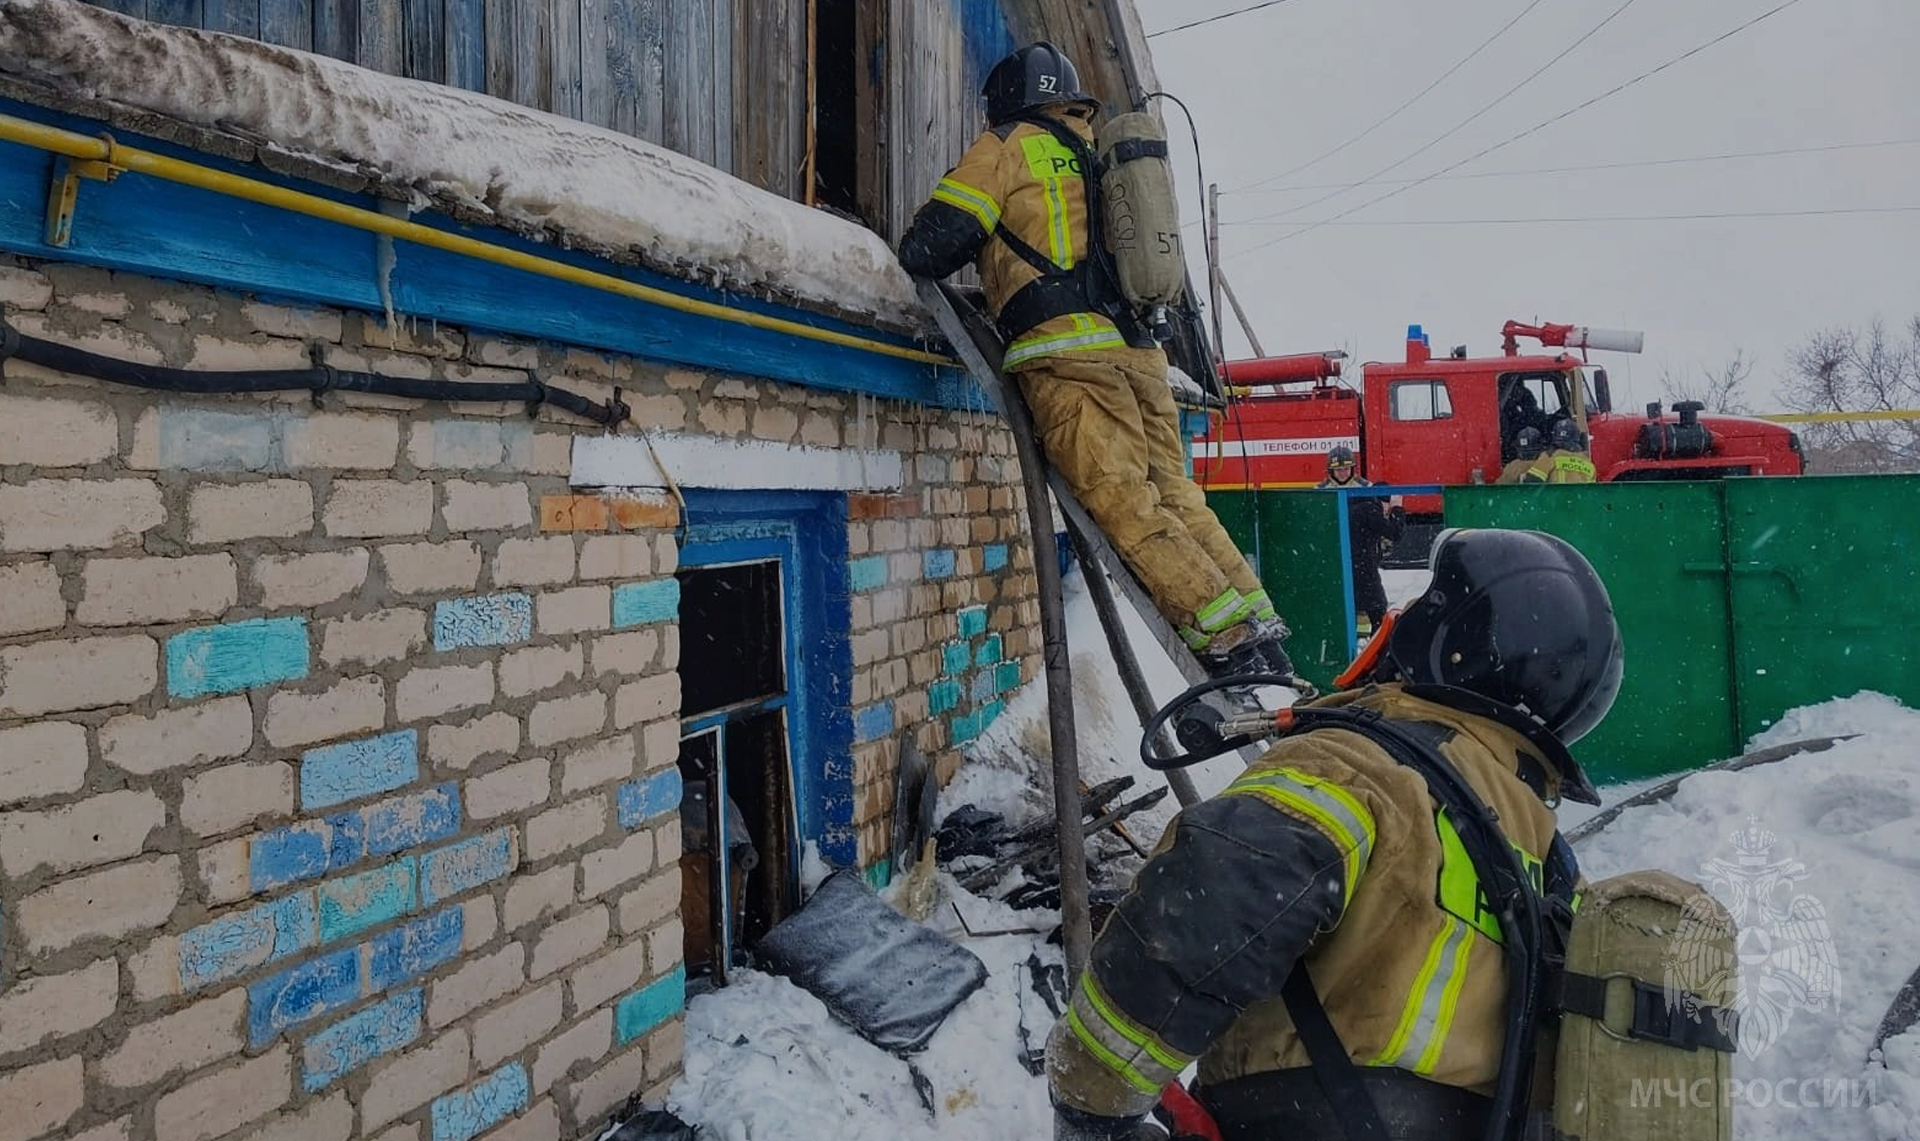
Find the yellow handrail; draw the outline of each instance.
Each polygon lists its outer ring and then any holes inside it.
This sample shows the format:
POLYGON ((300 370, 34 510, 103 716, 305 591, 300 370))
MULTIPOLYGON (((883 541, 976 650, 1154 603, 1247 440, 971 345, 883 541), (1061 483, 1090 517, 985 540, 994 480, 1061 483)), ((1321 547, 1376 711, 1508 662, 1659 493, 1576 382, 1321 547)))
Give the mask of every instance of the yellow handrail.
POLYGON ((109 137, 91 137, 0 113, 0 138, 84 161, 92 161, 317 218, 709 318, 910 361, 935 365, 953 365, 955 361, 926 351, 723 306, 429 227, 421 224, 116 143, 109 137))

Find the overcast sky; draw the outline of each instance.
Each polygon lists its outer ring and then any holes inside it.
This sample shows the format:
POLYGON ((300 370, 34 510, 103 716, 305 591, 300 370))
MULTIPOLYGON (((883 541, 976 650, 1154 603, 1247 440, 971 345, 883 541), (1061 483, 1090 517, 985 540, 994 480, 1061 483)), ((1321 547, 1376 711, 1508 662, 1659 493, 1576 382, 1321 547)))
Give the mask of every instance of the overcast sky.
MULTIPOLYGON (((1626 408, 1660 397, 1659 370, 1715 367, 1740 347, 1753 357, 1756 411, 1779 410, 1772 393, 1790 347, 1814 329, 1882 317, 1899 324, 1920 312, 1920 212, 1678 220, 1386 226, 1381 223, 1832 210, 1920 206, 1920 144, 1482 179, 1460 175, 1920 139, 1920 0, 1802 0, 1720 44, 1485 157, 1309 232, 1254 249, 1307 223, 1332 218, 1402 185, 1383 181, 1336 193, 1333 185, 1371 178, 1487 105, 1617 11, 1623 0, 1534 0, 1531 10, 1457 73, 1360 141, 1310 167, 1250 189, 1351 139, 1434 81, 1530 3, 1526 0, 1288 0, 1272 7, 1149 39, 1162 85, 1185 98, 1197 116, 1208 180, 1221 184, 1224 265, 1269 353, 1345 348, 1358 360, 1400 358, 1406 324, 1424 323, 1437 353, 1464 342, 1474 356, 1497 353, 1497 331, 1508 317, 1645 330, 1645 355, 1595 354, 1615 378, 1616 400, 1626 408)), ((1418 180, 1564 112, 1773 8, 1782 0, 1626 0, 1624 9, 1564 58, 1465 127, 1380 177, 1418 180)), ((1245 6, 1254 0, 1135 0, 1149 33, 1245 6)), ((1198 217, 1190 150, 1175 151, 1185 218, 1198 217)), ((1249 351, 1229 318, 1229 355, 1249 351)))

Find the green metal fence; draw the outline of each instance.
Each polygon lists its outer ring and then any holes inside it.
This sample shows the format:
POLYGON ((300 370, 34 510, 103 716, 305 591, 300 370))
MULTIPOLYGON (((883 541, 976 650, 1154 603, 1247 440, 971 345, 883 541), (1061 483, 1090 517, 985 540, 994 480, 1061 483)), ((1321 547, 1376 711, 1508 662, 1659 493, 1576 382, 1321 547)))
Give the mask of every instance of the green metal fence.
MULTIPOLYGON (((1871 689, 1920 705, 1920 476, 1835 476, 1721 481, 1527 487, 1481 486, 1448 489, 1444 503, 1448 525, 1539 529, 1564 537, 1588 557, 1609 585, 1628 654, 1622 692, 1608 719, 1574 749, 1598 781, 1614 782, 1679 771, 1732 755, 1791 708, 1871 689)), ((1210 495, 1227 528, 1258 558, 1263 579, 1295 629, 1295 659, 1307 677, 1324 684, 1344 665, 1352 630, 1340 539, 1341 513, 1335 497, 1309 492, 1241 492, 1210 495), (1251 533, 1258 499, 1259 536, 1251 533)))

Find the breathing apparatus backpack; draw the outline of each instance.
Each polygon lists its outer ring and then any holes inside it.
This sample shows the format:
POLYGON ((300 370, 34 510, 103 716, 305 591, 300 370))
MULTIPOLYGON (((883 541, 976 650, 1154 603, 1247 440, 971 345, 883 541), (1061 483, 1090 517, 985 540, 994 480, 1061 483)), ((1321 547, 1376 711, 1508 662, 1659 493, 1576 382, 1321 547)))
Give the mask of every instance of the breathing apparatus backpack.
MULTIPOLYGON (((1737 976, 1736 931, 1731 915, 1700 887, 1662 871, 1636 871, 1578 889, 1579 873, 1570 844, 1558 835, 1544 862, 1525 857, 1500 833, 1491 811, 1438 748, 1371 711, 1351 708, 1284 711, 1275 718, 1276 736, 1334 727, 1362 735, 1424 779, 1434 802, 1452 821, 1475 871, 1486 910, 1498 919, 1509 969, 1506 1038, 1485 1137, 1489 1141, 1730 1141, 1732 1116, 1726 1096, 1738 1031, 1733 1004, 1737 976)), ((1285 982, 1281 996, 1329 1103, 1346 1108, 1343 1131, 1353 1141, 1391 1136, 1318 997, 1302 962, 1285 982)), ((1152 768, 1173 768, 1250 743, 1246 737, 1225 737, 1202 749, 1184 732, 1177 735, 1194 752, 1172 759, 1154 757, 1143 740, 1142 756, 1152 768)), ((1238 677, 1201 684, 1164 709, 1149 728, 1148 740, 1183 702, 1212 686, 1247 681, 1238 677)))

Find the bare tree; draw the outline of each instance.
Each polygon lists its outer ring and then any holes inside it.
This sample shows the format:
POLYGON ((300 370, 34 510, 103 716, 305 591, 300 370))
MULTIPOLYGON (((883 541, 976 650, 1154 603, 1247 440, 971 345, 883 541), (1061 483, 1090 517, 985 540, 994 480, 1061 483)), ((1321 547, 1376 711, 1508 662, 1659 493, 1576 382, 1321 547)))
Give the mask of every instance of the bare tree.
POLYGON ((1745 385, 1752 372, 1753 364, 1742 348, 1736 347, 1731 358, 1717 369, 1700 368, 1698 375, 1681 376, 1666 368, 1661 371, 1661 386, 1671 402, 1698 401, 1708 412, 1735 415, 1748 414, 1750 410, 1745 402, 1745 385))
MULTIPOLYGON (((1780 390, 1787 405, 1798 412, 1894 412, 1920 409, 1920 317, 1915 317, 1899 334, 1891 334, 1878 318, 1862 330, 1839 326, 1814 333, 1787 355, 1791 373, 1780 390)), ((1875 472, 1920 470, 1920 419, 1883 419, 1797 425, 1819 470, 1875 472)))

